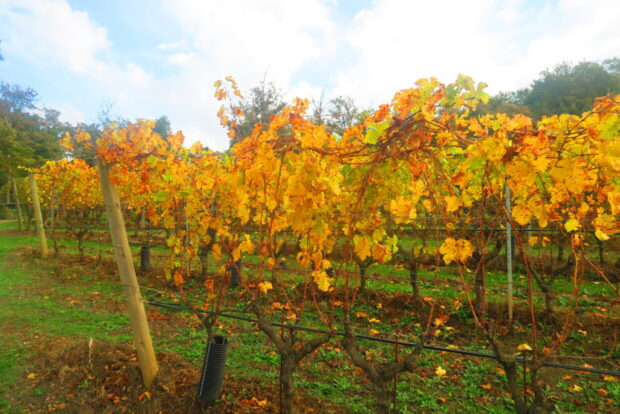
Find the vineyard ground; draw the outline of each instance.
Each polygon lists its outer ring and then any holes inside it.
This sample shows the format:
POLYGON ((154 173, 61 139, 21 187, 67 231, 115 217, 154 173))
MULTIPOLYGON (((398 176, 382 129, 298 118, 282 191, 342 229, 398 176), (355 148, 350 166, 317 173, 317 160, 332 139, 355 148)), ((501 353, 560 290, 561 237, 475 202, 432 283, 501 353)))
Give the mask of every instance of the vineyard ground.
MULTIPOLYGON (((59 412, 63 413, 114 412, 168 413, 201 412, 194 399, 206 334, 194 316, 150 308, 148 313, 162 370, 159 382, 150 395, 142 388, 120 289, 113 267, 109 261, 98 262, 90 256, 81 262, 70 249, 72 242, 63 242, 67 247, 60 257, 42 261, 35 254, 36 239, 29 234, 6 230, 15 226, 0 223, 0 412, 15 413, 59 412)), ((416 373, 400 375, 397 385, 397 406, 401 412, 449 412, 457 409, 465 413, 512 413, 510 400, 504 391, 505 377, 493 361, 468 358, 433 352, 424 352, 420 368, 416 373), (436 366, 444 367, 448 374, 442 378, 435 375, 436 366)), ((218 330, 231 338, 223 398, 217 406, 203 412, 278 412, 277 380, 278 356, 269 342, 250 325, 222 320, 218 330)), ((368 385, 358 371, 349 364, 336 344, 329 344, 304 361, 296 380, 300 396, 297 402, 307 412, 370 412, 368 385)), ((606 380, 598 375, 556 370, 545 370, 551 393, 557 398, 559 413, 616 412, 620 399, 620 382, 606 380)), ((582 354, 593 346, 603 350, 613 346, 610 335, 594 339, 593 331, 577 336, 567 343, 566 354, 582 354)), ((162 279, 148 279, 141 282, 154 293, 164 287, 162 279)), ((371 353, 393 355, 394 348, 371 345, 371 353)), ((376 326, 382 332, 390 332, 389 324, 376 326)), ((607 326, 617 326, 617 321, 611 320, 607 326)), ((466 328, 455 323, 456 331, 466 328)), ((366 312, 379 312, 367 306, 366 312)))

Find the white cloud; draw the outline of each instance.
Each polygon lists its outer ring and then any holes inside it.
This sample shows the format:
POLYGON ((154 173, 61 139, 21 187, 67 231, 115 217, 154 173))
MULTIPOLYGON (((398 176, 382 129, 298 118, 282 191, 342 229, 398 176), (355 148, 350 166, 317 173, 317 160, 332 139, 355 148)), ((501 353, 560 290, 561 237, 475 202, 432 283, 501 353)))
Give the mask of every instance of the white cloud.
POLYGON ((186 0, 165 0, 170 15, 185 31, 190 47, 209 63, 214 72, 220 76, 233 75, 243 84, 254 86, 266 73, 287 89, 293 73, 307 63, 322 56, 327 47, 330 35, 334 28, 329 16, 329 7, 325 1, 315 0, 284 1, 280 0, 252 1, 237 0, 217 1, 186 0))
POLYGON ((60 112, 60 117, 59 117, 62 122, 66 122, 74 124, 84 122, 86 118, 83 112, 79 109, 72 105, 67 103, 63 103, 54 107, 60 112))
MULTIPOLYGON (((35 66, 42 67, 51 77, 54 71, 67 72, 75 77, 88 80, 93 86, 92 90, 103 90, 106 96, 92 97, 97 100, 106 99, 121 101, 130 94, 139 93, 147 88, 153 77, 139 65, 133 62, 122 63, 114 60, 113 45, 108 38, 107 29, 94 22, 86 12, 74 10, 65 0, 34 0, 18 1, 8 0, 0 9, 0 21, 5 22, 6 42, 3 46, 14 57, 35 66)), ((74 85, 66 85, 70 89, 74 85)))
MULTIPOLYGON (((0 0, 0 33, 4 55, 23 61, 51 78, 57 73, 93 86, 84 91, 85 100, 100 102, 106 98, 115 102, 114 111, 126 117, 156 117, 166 114, 175 128, 184 130, 189 145, 198 139, 213 149, 227 149, 228 140, 215 115, 220 103, 213 98, 213 82, 228 75, 235 77, 244 91, 252 87, 265 77, 284 90, 287 100, 295 96, 319 99, 324 85, 335 85, 325 91, 325 102, 337 95, 350 95, 360 107, 387 102, 398 89, 412 86, 418 78, 434 76, 445 82, 452 82, 460 72, 490 84, 490 91, 511 90, 525 86, 542 70, 564 60, 595 60, 620 55, 620 33, 617 29, 620 0, 559 0, 542 4, 529 0, 490 0, 450 1, 376 0, 365 10, 359 10, 348 25, 336 16, 337 0, 161 0, 168 19, 162 26, 171 25, 180 38, 154 45, 149 56, 159 56, 163 71, 151 59, 148 66, 132 55, 123 56, 107 36, 114 26, 104 27, 85 12, 75 10, 64 0, 0 0), (313 77, 298 81, 305 73, 313 77)), ((83 121, 86 110, 56 97, 64 119, 83 121)), ((97 114, 86 114, 88 119, 94 119, 97 114)))
POLYGON ((185 37, 176 42, 158 45, 159 50, 176 52, 168 56, 168 62, 178 67, 174 75, 151 82, 149 95, 161 99, 143 99, 150 102, 154 112, 165 113, 170 117, 174 128, 183 128, 188 145, 198 140, 213 149, 221 150, 228 147, 229 141, 215 114, 220 105, 213 97, 213 82, 231 74, 244 90, 254 87, 266 75, 267 80, 273 80, 286 94, 287 99, 299 93, 316 92, 308 84, 294 85, 291 80, 295 72, 334 50, 329 46, 335 27, 330 19, 328 3, 324 1, 305 0, 292 2, 280 0, 257 1, 230 0, 225 2, 217 1, 185 0, 176 1, 164 0, 169 16, 182 28, 185 37))
POLYGON ((432 2, 388 0, 377 0, 370 9, 359 12, 347 35, 347 40, 357 59, 350 67, 337 75, 336 93, 350 95, 359 101, 377 104, 389 100, 396 90, 409 87, 420 77, 434 76, 447 83, 453 81, 460 72, 489 83, 491 92, 514 89, 526 86, 544 69, 565 60, 579 61, 585 59, 596 60, 620 54, 620 33, 617 29, 617 20, 620 15, 620 2, 613 0, 597 1, 563 0, 558 5, 541 8, 534 3, 517 0, 506 2, 478 0, 462 1, 436 0, 432 2))
POLYGON ((74 10, 64 1, 30 0, 14 1, 8 0, 0 11, 0 17, 7 21, 9 30, 5 45, 7 51, 23 59, 41 64, 65 68, 76 74, 98 73, 102 71, 105 65, 101 62, 99 55, 110 50, 111 45, 107 37, 107 30, 95 24, 86 13, 74 10))
POLYGON ((178 65, 184 65, 189 63, 197 56, 193 53, 176 53, 169 56, 168 61, 173 64, 178 65))
POLYGON ((157 45, 157 49, 160 50, 167 51, 174 50, 183 49, 187 47, 187 45, 185 41, 178 41, 180 42, 161 43, 157 45))

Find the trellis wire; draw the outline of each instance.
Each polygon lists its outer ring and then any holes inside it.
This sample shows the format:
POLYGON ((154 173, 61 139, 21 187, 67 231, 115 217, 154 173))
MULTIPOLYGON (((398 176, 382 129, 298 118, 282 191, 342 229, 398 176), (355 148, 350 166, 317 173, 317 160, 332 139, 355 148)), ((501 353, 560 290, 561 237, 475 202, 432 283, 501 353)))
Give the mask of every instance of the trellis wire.
MULTIPOLYGON (((186 305, 182 305, 178 303, 170 302, 150 301, 146 303, 153 306, 171 309, 178 311, 188 311, 243 321, 253 323, 258 323, 258 320, 250 317, 223 313, 211 312, 186 305)), ((548 361, 544 361, 541 365, 550 367, 575 371, 587 372, 618 377, 620 377, 620 371, 616 371, 596 368, 571 365, 548 361)), ((425 344, 423 348, 428 350, 451 353, 473 357, 478 357, 497 360, 497 356, 488 352, 458 349, 425 344)), ((341 331, 335 331, 331 332, 325 329, 306 327, 274 322, 269 322, 274 326, 286 329, 313 333, 328 334, 341 336, 345 336, 345 333, 341 331)), ((374 336, 355 334, 356 338, 383 343, 409 347, 416 347, 416 343, 405 341, 400 341, 374 336)), ((515 358, 517 362, 533 363, 531 359, 525 358, 517 355, 515 358)))

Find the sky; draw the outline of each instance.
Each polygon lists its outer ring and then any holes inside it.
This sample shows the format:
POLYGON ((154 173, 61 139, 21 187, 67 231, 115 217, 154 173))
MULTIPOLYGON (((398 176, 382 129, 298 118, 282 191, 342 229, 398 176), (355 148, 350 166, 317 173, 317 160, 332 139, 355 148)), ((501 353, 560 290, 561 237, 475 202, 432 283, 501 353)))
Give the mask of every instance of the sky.
POLYGON ((561 62, 595 61, 620 56, 620 0, 271 0, 0 0, 0 50, 5 59, 0 64, 0 81, 31 87, 39 93, 38 105, 58 109, 64 122, 96 122, 99 110, 112 103, 112 114, 126 119, 168 117, 174 130, 182 130, 189 146, 198 140, 214 150, 225 150, 230 143, 215 114, 221 103, 215 101, 213 83, 231 74, 242 90, 249 90, 265 78, 278 86, 288 101, 297 96, 317 100, 323 94, 325 101, 340 95, 350 96, 362 109, 389 102, 396 91, 413 86, 417 79, 434 76, 446 84, 454 81, 460 72, 488 84, 489 94, 528 86, 542 71, 561 62))

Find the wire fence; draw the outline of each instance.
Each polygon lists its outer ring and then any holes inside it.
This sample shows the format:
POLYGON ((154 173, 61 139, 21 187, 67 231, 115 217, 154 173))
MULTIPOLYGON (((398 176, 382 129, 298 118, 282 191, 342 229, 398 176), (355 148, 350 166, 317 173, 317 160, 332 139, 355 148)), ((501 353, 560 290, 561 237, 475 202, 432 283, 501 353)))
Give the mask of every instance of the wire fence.
MULTIPOLYGON (((434 277, 431 281, 426 277, 419 275, 416 282, 419 287, 426 288, 436 288, 440 285, 461 289, 470 288, 475 288, 475 285, 468 285, 459 280, 452 280, 434 277)), ((271 268, 274 269, 299 274, 306 274, 310 275, 315 271, 307 268, 296 267, 289 265, 276 265, 271 268)), ((370 273, 368 280, 396 281, 404 283, 410 282, 404 277, 396 277, 379 272, 380 273, 370 273)), ((534 291, 532 295, 536 297, 548 297, 556 299, 561 298, 571 299, 575 296, 571 293, 534 291)), ((600 295, 592 295, 581 293, 577 296, 584 299, 613 303, 620 303, 620 297, 608 297, 600 295)), ((141 244, 150 247, 156 247, 166 249, 170 248, 164 243, 158 243, 151 240, 129 240, 133 244, 141 244)), ((506 287, 501 287, 485 285, 484 290, 500 295, 507 295, 506 287)), ((126 228, 127 231, 160 231, 171 230, 161 227, 154 227, 138 228, 126 228)), ((528 294, 527 290, 515 286, 514 293, 515 297, 524 296, 528 294)), ((101 231, 108 231, 108 227, 102 227, 82 226, 77 229, 83 229, 101 231)), ((344 270, 338 271, 332 270, 333 274, 337 274, 340 276, 353 275, 354 272, 344 270)), ((61 226, 56 226, 49 229, 68 231, 79 231, 71 227, 61 226)), ((257 266, 257 264, 251 263, 245 263, 244 265, 251 267, 257 266)), ((223 265, 227 262, 218 262, 218 265, 223 265)), ((239 230, 247 233, 249 229, 239 230)), ((393 263, 397 265, 406 266, 401 263, 393 263)))
MULTIPOLYGON (((243 321, 251 323, 258 323, 258 320, 252 317, 223 313, 210 312, 205 310, 174 302, 170 302, 148 301, 148 305, 180 311, 187 311, 195 313, 212 315, 225 318, 243 321)), ((565 364, 551 361, 543 361, 542 365, 549 367, 568 370, 620 377, 620 371, 590 367, 565 364)), ((468 350, 425 344, 422 349, 449 353, 472 357, 477 357, 498 360, 498 358, 495 354, 478 350, 468 350)), ((329 330, 275 322, 270 322, 272 326, 290 330, 328 335, 345 336, 345 332, 339 331, 329 331, 329 330)), ((355 338, 381 343, 407 347, 415 347, 417 343, 406 341, 400 341, 381 337, 356 334, 355 338)), ((529 364, 533 363, 532 359, 521 357, 523 356, 514 356, 517 362, 529 364)), ((572 358, 583 358, 579 356, 569 356, 572 358)))

